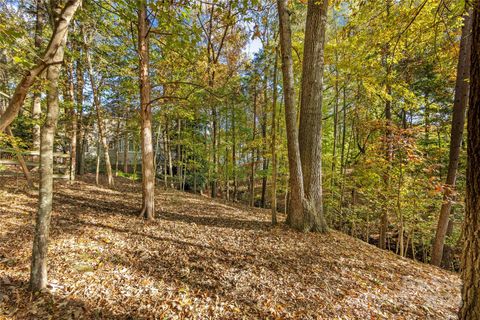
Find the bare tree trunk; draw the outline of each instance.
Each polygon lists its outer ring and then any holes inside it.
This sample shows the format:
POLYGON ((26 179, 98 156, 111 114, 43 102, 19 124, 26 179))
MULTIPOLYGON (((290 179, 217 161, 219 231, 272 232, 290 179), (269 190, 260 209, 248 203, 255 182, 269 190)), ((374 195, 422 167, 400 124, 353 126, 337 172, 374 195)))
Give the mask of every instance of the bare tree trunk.
MULTIPOLYGON (((63 61, 65 43, 66 43, 68 24, 62 26, 62 20, 66 19, 65 14, 65 8, 55 18, 55 28, 54 35, 59 33, 57 28, 64 28, 61 33, 62 37, 58 40, 56 49, 54 54, 50 59, 57 62, 48 67, 46 77, 48 81, 47 98, 47 115, 41 131, 40 162, 40 178, 38 208, 33 244, 32 255, 30 279, 30 288, 34 291, 38 291, 46 288, 47 282, 47 262, 48 240, 53 198, 53 161, 54 141, 55 133, 59 111, 58 82, 61 66, 59 62, 63 61)), ((66 7, 73 5, 68 23, 79 3, 68 1, 66 7)), ((52 2, 53 12, 59 13, 55 2, 52 2)))
POLYGON ((77 139, 76 148, 77 146, 76 157, 76 173, 83 176, 85 167, 84 162, 84 149, 85 141, 84 136, 85 134, 84 129, 83 106, 84 94, 83 96, 84 82, 84 75, 82 66, 81 55, 81 50, 78 46, 78 51, 79 57, 76 63, 76 97, 77 119, 77 131, 76 135, 77 139))
POLYGON ((120 139, 120 119, 117 119, 117 124, 115 138, 115 176, 118 176, 119 168, 119 155, 120 149, 119 151, 120 139))
POLYGON ((96 185, 99 185, 100 181, 99 182, 100 166, 100 161, 101 145, 99 141, 97 139, 96 162, 96 166, 95 177, 96 185))
POLYGON ((234 106, 232 103, 232 159, 233 181, 233 201, 237 201, 238 189, 237 170, 236 149, 236 119, 234 106))
MULTIPOLYGON (((34 122, 33 129, 33 150, 40 150, 40 127, 41 103, 41 92, 35 91, 32 98, 32 118, 34 122)), ((36 0, 36 14, 35 35, 34 42, 37 53, 40 50, 43 38, 42 35, 43 35, 44 15, 42 5, 43 7, 43 0, 36 0)), ((34 89, 38 90, 41 88, 36 88, 34 89)))
POLYGON ((173 165, 172 161, 171 142, 168 127, 168 121, 166 127, 167 145, 168 163, 169 174, 170 178, 170 188, 174 188, 173 179, 173 165))
POLYGON ((468 80, 470 69, 470 59, 471 45, 470 41, 471 25, 471 12, 464 14, 464 24, 461 37, 459 59, 457 67, 457 75, 452 120, 448 171, 444 191, 444 195, 439 217, 432 253, 431 264, 439 266, 442 261, 444 245, 449 222, 449 216, 455 196, 455 189, 456 177, 459 161, 459 157, 463 136, 465 117, 465 111, 467 106, 469 89, 468 80))
POLYGON ((139 68, 140 95, 141 113, 141 125, 142 167, 142 209, 140 215, 149 220, 154 219, 155 211, 155 175, 152 127, 152 115, 150 99, 150 95, 149 62, 149 51, 148 30, 150 26, 148 26, 146 2, 140 1, 138 11, 138 42, 139 68))
POLYGON ((77 145, 76 147, 77 139, 77 117, 74 99, 75 94, 73 80, 73 66, 71 61, 66 62, 67 84, 66 93, 65 98, 68 103, 70 119, 70 129, 69 127, 70 135, 70 156, 69 181, 75 181, 76 165, 76 157, 77 145))
POLYGON ((272 163, 272 181, 271 204, 271 221, 272 225, 277 225, 277 168, 276 145, 276 120, 277 98, 278 93, 277 84, 277 71, 278 53, 275 49, 275 55, 273 75, 273 84, 272 107, 272 132, 271 141, 272 163))
POLYGON ((480 217, 480 109, 480 0, 473 1, 473 14, 471 59, 470 78, 470 86, 469 105, 467 117, 468 124, 467 159, 466 190, 466 203, 465 218, 463 228, 463 233, 464 245, 462 259, 462 278, 463 282, 462 293, 462 305, 460 309, 459 316, 459 320, 467 320, 480 319, 480 217))
POLYGON ((266 156, 267 150, 267 141, 266 137, 267 133, 267 114, 268 98, 267 91, 268 87, 267 67, 265 67, 265 71, 263 88, 264 92, 264 100, 262 114, 261 130, 262 138, 262 179, 261 202, 261 208, 265 208, 266 204, 267 179, 267 175, 266 173, 268 169, 268 160, 266 156))
POLYGON ((7 108, 0 118, 0 132, 4 131, 6 127, 10 125, 17 115, 24 102, 26 96, 30 88, 35 82, 38 76, 51 65, 60 64, 64 58, 62 53, 62 59, 57 59, 57 53, 61 48, 71 20, 74 14, 81 2, 81 0, 68 0, 59 15, 59 19, 56 19, 53 32, 48 46, 42 58, 38 60, 36 65, 28 72, 23 77, 16 87, 12 97, 7 108))
MULTIPOLYGON (((89 51, 87 47, 85 47, 85 50, 86 57, 92 91, 95 109, 96 110, 98 130, 101 142, 104 155, 106 171, 107 171, 108 185, 113 187, 114 183, 114 180, 110 158, 109 153, 109 149, 104 125, 101 113, 101 104, 98 89, 96 86, 91 59, 89 51)), ((84 33, 85 42, 85 46, 87 45, 86 35, 84 33)))
POLYGON ((180 142, 182 140, 181 137, 181 120, 177 118, 177 157, 176 155, 177 161, 177 175, 178 187, 176 187, 180 190, 182 189, 183 173, 183 168, 182 170, 183 165, 182 158, 182 146, 180 142))
POLYGON ((310 207, 305 213, 303 229, 307 231, 326 232, 327 226, 323 211, 322 170, 322 102, 325 34, 327 15, 328 1, 309 0, 308 7, 305 34, 302 80, 302 94, 300 120, 299 140, 305 195, 310 207))
MULTIPOLYGON (((255 203, 255 169, 256 165, 255 150, 257 149, 252 146, 251 163, 250 182, 250 186, 249 205, 253 207, 254 207, 255 203)), ((257 92, 256 83, 253 85, 255 86, 254 91, 253 109, 252 136, 252 142, 254 142, 256 138, 256 129, 257 107, 257 92)))
POLYGON ((127 125, 127 120, 125 120, 124 137, 123 136, 124 141, 123 160, 123 164, 124 168, 123 169, 124 173, 128 173, 128 165, 129 159, 128 155, 129 149, 129 141, 127 125))
POLYGON ((289 14, 287 10, 287 6, 288 0, 277 0, 278 11, 279 15, 280 37, 284 94, 285 113, 287 134, 287 141, 289 169, 289 174, 290 200, 288 206, 288 210, 287 223, 294 228, 300 230, 304 230, 303 217, 303 205, 304 199, 303 177, 300 156, 297 123, 297 115, 295 101, 294 81, 292 51, 291 30, 289 14))

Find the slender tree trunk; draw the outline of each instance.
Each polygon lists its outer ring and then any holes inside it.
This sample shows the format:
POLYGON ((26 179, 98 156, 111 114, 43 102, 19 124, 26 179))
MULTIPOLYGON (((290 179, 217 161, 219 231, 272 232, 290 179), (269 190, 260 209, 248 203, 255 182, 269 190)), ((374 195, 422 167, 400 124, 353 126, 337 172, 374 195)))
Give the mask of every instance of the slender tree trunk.
POLYGON ((128 133, 127 124, 126 125, 127 120, 125 120, 124 136, 123 138, 124 142, 123 159, 123 169, 124 173, 128 173, 129 169, 128 167, 129 161, 128 152, 129 154, 129 137, 128 133))
POLYGON ((100 157, 101 149, 101 145, 99 141, 97 139, 96 154, 96 166, 95 177, 96 185, 99 185, 100 183, 99 179, 100 169, 100 162, 101 158, 100 157))
POLYGON ((291 30, 289 13, 287 9, 288 0, 277 0, 279 19, 283 82, 286 126, 287 132, 287 142, 289 169, 289 177, 290 199, 288 207, 287 223, 292 227, 299 230, 304 230, 303 217, 303 200, 304 194, 302 169, 300 157, 297 123, 297 115, 295 101, 294 81, 292 51, 291 30))
POLYGON ((117 119, 117 124, 115 138, 115 176, 118 176, 119 166, 119 158, 120 134, 120 119, 117 119))
POLYGON ((302 93, 300 119, 299 142, 305 193, 308 204, 303 229, 307 231, 326 232, 327 226, 323 211, 322 168, 322 102, 325 34, 328 4, 328 0, 309 0, 308 4, 305 34, 302 81, 302 93))
POLYGON ((76 158, 77 145, 76 147, 77 139, 77 116, 74 99, 75 93, 73 79, 73 66, 71 60, 65 63, 66 67, 67 79, 67 85, 65 98, 68 103, 70 120, 70 129, 69 127, 70 135, 70 156, 69 181, 75 181, 76 165, 76 158))
POLYGON ((272 132, 271 141, 272 163, 272 181, 271 204, 271 221, 272 225, 277 225, 277 167, 276 144, 276 121, 277 99, 278 92, 277 83, 277 71, 278 53, 276 49, 275 54, 273 77, 273 83, 272 106, 272 132))
MULTIPOLYGON (((217 107, 213 105, 212 109, 212 113, 213 121, 212 119, 213 135, 213 179, 211 185, 211 196, 212 198, 216 198, 218 185, 217 186, 218 172, 218 143, 217 139, 218 135, 218 120, 217 107)), ((213 83, 212 86, 213 88, 213 83)))
POLYGON ((79 57, 76 63, 76 97, 77 119, 77 133, 76 135, 77 139, 76 148, 77 146, 76 157, 77 157, 76 164, 76 170, 77 174, 82 175, 84 172, 84 129, 83 106, 83 102, 84 98, 83 94, 84 84, 84 75, 82 66, 81 55, 81 50, 82 49, 78 48, 79 57))
POLYGON ((150 101, 150 91, 151 89, 149 75, 149 50, 148 31, 150 27, 147 18, 147 12, 146 1, 139 1, 138 16, 138 45, 139 65, 140 97, 141 108, 142 160, 142 209, 140 215, 149 220, 154 219, 155 211, 155 177, 153 141, 152 128, 152 107, 150 101))
MULTIPOLYGON (((39 167, 40 176, 38 209, 35 228, 32 253, 30 280, 30 288, 34 291, 38 291, 46 288, 47 282, 47 258, 49 231, 53 197, 53 161, 54 141, 55 133, 59 111, 58 82, 61 66, 59 62, 48 67, 46 77, 48 81, 47 96, 47 112, 46 119, 41 130, 40 161, 40 169, 39 167)), ((62 37, 58 41, 58 45, 51 60, 58 62, 63 61, 65 43, 66 43, 68 23, 62 27, 66 29, 61 32, 62 37)), ((59 14, 57 3, 52 2, 52 11, 56 13, 55 20, 55 29, 54 34, 58 33, 57 28, 60 28, 62 19, 65 19, 64 15, 65 9, 59 14)), ((79 3, 75 3, 70 18, 72 17, 79 3)))
POLYGON ((440 266, 442 259, 444 246, 449 220, 449 216, 455 196, 455 189, 456 177, 459 161, 459 157, 463 136, 465 117, 465 111, 467 106, 469 86, 468 81, 470 69, 470 57, 471 45, 470 41, 471 31, 471 12, 464 14, 464 24, 461 37, 459 59, 457 67, 457 75, 454 100, 451 131, 449 159, 449 163, 444 192, 443 202, 441 207, 432 253, 431 265, 440 266))
POLYGON ((232 159, 233 181, 233 201, 237 201, 238 187, 237 174, 237 170, 236 149, 236 120, 234 104, 232 104, 232 159))
POLYGON ((134 178, 132 179, 136 179, 138 166, 138 146, 135 139, 132 141, 133 147, 133 155, 134 153, 133 160, 133 165, 132 163, 133 168, 133 172, 134 178))
POLYGON ((161 136, 162 130, 160 122, 158 125, 155 143, 154 158, 154 163, 155 173, 157 170, 159 165, 158 165, 157 161, 161 146, 161 136))
POLYGON ((470 84, 469 105, 467 118, 468 124, 467 129, 468 133, 467 150, 466 198, 466 203, 465 218, 463 228, 463 233, 464 245, 462 259, 462 278, 463 282, 462 293, 462 304, 459 315, 459 320, 472 320, 480 319, 480 224, 480 0, 475 0, 473 4, 472 44, 471 53, 470 84))
POLYGON ((177 178, 178 184, 177 189, 180 190, 182 189, 183 173, 182 166, 183 168, 182 155, 182 147, 180 141, 182 140, 181 137, 181 120, 177 119, 177 148, 176 156, 177 170, 177 178))
POLYGON ((262 114, 261 130, 262 138, 262 179, 261 202, 261 207, 264 208, 266 207, 266 202, 267 180, 267 175, 266 173, 268 169, 268 160, 266 156, 267 150, 267 141, 266 137, 267 133, 267 114, 268 98, 267 91, 268 87, 267 67, 265 67, 264 83, 263 84, 264 96, 264 100, 262 114))
MULTIPOLYGON (((91 86, 92 88, 93 100, 96 112, 99 137, 101 141, 103 150, 108 181, 109 186, 114 186, 114 180, 110 158, 109 153, 109 147, 107 141, 106 133, 101 113, 101 104, 98 89, 96 86, 90 54, 88 48, 85 48, 86 57, 91 86)), ((84 33, 85 42, 85 46, 87 44, 86 37, 84 33)))
POLYGON ((168 163, 169 172, 170 182, 170 188, 174 188, 173 179, 173 165, 171 147, 171 142, 168 128, 168 119, 167 121, 166 127, 167 145, 168 163))
MULTIPOLYGON (((32 98, 32 118, 34 122, 33 129, 33 150, 40 150, 40 122, 39 124, 41 113, 41 93, 37 91, 41 88, 37 86, 32 98)), ((39 52, 42 44, 43 36, 44 15, 42 5, 43 7, 43 0, 36 0, 36 15, 35 34, 34 43, 36 51, 39 52)))
MULTIPOLYGON (((249 205, 253 207, 255 206, 255 172, 256 162, 255 153, 256 149, 252 145, 251 163, 250 182, 250 186, 249 205)), ((256 135, 256 129, 257 107, 257 92, 256 83, 253 85, 255 86, 254 90, 253 111, 252 134, 252 142, 255 143, 256 135)))

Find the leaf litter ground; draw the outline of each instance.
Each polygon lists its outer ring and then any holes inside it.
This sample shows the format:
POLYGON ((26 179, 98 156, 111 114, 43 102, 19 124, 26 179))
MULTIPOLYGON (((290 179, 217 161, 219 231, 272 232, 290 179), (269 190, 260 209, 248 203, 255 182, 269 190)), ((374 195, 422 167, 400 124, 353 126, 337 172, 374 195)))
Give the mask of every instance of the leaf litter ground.
POLYGON ((72 184, 65 182, 56 182, 49 249, 49 287, 45 292, 33 295, 27 290, 37 197, 25 191, 23 180, 3 179, 0 184, 0 319, 454 319, 459 305, 460 280, 457 275, 431 266, 404 259, 338 232, 323 235, 298 233, 283 226, 270 227, 268 210, 253 209, 178 191, 158 189, 156 197, 157 219, 148 223, 136 216, 141 204, 141 185, 126 179, 117 179, 115 188, 96 186, 93 177, 88 176, 72 184))

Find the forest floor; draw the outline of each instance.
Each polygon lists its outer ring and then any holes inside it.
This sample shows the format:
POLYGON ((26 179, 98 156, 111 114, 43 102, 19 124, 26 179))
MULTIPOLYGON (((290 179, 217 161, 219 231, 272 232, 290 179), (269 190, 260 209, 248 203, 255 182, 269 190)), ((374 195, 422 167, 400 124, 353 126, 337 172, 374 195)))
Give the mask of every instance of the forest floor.
POLYGON ((331 231, 328 235, 304 234, 289 230, 283 226, 271 227, 269 211, 249 208, 173 190, 157 189, 157 220, 148 223, 136 216, 141 204, 140 184, 121 178, 116 179, 116 187, 111 189, 94 185, 94 177, 88 176, 70 186, 67 182, 56 182, 49 251, 49 287, 45 292, 33 295, 27 290, 37 196, 26 193, 23 180, 1 178, 0 184, 0 319, 454 319, 459 305, 460 280, 457 275, 434 267, 402 258, 340 233, 331 231))

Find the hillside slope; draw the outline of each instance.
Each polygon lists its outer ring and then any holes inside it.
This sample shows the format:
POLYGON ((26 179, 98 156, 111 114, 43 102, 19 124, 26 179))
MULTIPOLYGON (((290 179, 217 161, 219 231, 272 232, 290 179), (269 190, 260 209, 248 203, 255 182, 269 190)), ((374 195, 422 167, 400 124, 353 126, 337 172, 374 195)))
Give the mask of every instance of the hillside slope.
POLYGON ((460 280, 457 275, 426 265, 404 259, 337 232, 324 235, 296 233, 281 226, 272 229, 267 210, 244 208, 173 190, 159 190, 157 196, 158 219, 153 222, 145 222, 135 216, 140 206, 140 186, 130 181, 117 179, 117 187, 110 189, 94 186, 91 176, 73 184, 57 183, 49 255, 49 291, 33 297, 27 290, 31 246, 36 198, 22 191, 22 183, 14 180, 0 181, 0 319, 163 319, 253 319, 257 318, 298 319, 454 319, 459 303, 460 280))

